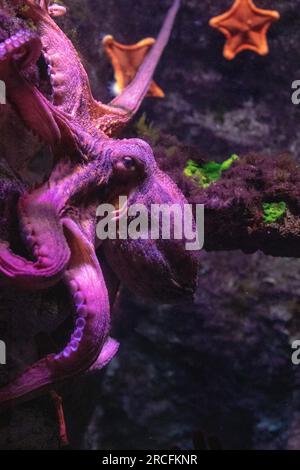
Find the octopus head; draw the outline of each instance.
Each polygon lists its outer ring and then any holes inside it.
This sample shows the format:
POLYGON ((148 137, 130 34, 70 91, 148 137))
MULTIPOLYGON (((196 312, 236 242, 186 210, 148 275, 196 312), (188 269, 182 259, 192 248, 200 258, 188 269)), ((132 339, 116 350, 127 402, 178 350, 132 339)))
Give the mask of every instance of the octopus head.
MULTIPOLYGON (((107 260, 120 279, 132 290, 144 297, 167 302, 192 297, 196 286, 199 251, 187 250, 187 242, 185 224, 190 224, 192 231, 196 236, 196 225, 190 210, 190 217, 185 221, 186 207, 190 208, 183 194, 169 177, 158 168, 151 147, 145 142, 139 139, 132 139, 111 142, 109 157, 111 168, 111 177, 114 182, 115 196, 127 196, 126 211, 129 230, 130 224, 135 218, 133 214, 137 215, 143 213, 142 217, 147 219, 146 230, 137 237, 131 237, 129 231, 126 239, 117 237, 113 240, 108 240, 103 244, 102 249, 107 260), (164 237, 163 232, 164 223, 169 227, 169 237, 164 237), (156 237, 153 237, 152 222, 157 223, 156 237)), ((120 208, 115 201, 115 206, 122 219, 124 215, 124 208, 120 208)))

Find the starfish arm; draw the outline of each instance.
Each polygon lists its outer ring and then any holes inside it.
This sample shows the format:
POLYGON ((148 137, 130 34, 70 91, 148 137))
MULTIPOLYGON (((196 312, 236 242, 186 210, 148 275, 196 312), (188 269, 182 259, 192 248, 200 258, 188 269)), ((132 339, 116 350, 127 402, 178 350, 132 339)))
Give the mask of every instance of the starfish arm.
POLYGON ((109 119, 108 123, 106 115, 98 121, 97 127, 109 135, 111 135, 116 129, 121 128, 127 125, 139 108, 150 87, 154 73, 163 52, 169 40, 175 19, 180 6, 180 0, 175 0, 168 13, 158 38, 139 69, 137 74, 134 79, 125 89, 120 95, 110 102, 111 113, 116 115, 117 119, 109 119))
MULTIPOLYGON (((267 39, 265 35, 263 38, 260 38, 259 33, 255 32, 257 31, 252 31, 249 35, 248 45, 248 49, 252 50, 256 52, 260 55, 266 55, 269 51, 269 49, 267 39)), ((266 32, 269 27, 269 24, 266 28, 266 32)), ((243 48, 239 49, 243 51, 243 48)))
POLYGON ((218 22, 219 21, 213 21, 214 19, 210 20, 210 25, 215 28, 216 28, 222 32, 226 37, 230 37, 233 34, 237 34, 244 30, 245 31, 247 31, 247 25, 243 23, 240 20, 233 18, 230 19, 230 23, 228 26, 226 21, 222 21, 218 22))
MULTIPOLYGON (((254 31, 250 31, 247 36, 247 41, 240 36, 234 36, 228 39, 224 47, 224 57, 229 60, 234 59, 237 54, 245 50, 250 50, 260 55, 264 55, 268 54, 269 50, 268 43, 266 37, 267 36, 261 37, 260 33, 254 31)), ((270 25, 266 25, 266 32, 270 25)))
POLYGON ((71 251, 71 257, 64 279, 70 290, 76 311, 75 329, 69 343, 60 354, 51 354, 36 363, 26 370, 12 382, 0 389, 0 407, 10 406, 11 402, 26 401, 52 388, 54 384, 58 383, 92 368, 98 368, 105 365, 117 352, 118 346, 117 342, 108 338, 110 320, 108 295, 103 276, 93 246, 86 238, 74 222, 69 219, 64 219, 64 225, 71 251))
POLYGON ((235 58, 237 54, 243 50, 248 49, 249 49, 249 43, 245 43, 245 41, 242 35, 235 35, 233 36, 228 36, 228 38, 224 46, 223 54, 224 56, 227 60, 231 60, 235 58))
POLYGON ((35 198, 34 193, 23 196, 19 202, 19 206, 20 224, 25 241, 30 251, 34 253, 35 261, 30 261, 13 253, 5 243, 0 244, 0 276, 4 282, 10 282, 20 287, 34 290, 48 287, 60 280, 68 263, 70 256, 70 251, 64 235, 62 226, 59 220, 57 210, 54 203, 53 205, 50 199, 42 201, 35 198))
POLYGON ((252 9, 255 14, 258 14, 256 15, 270 20, 271 21, 276 21, 280 19, 280 13, 276 10, 268 10, 259 8, 254 4, 253 0, 250 0, 249 2, 252 9))
POLYGON ((226 23, 228 19, 229 20, 234 19, 234 16, 240 7, 241 1, 242 0, 235 0, 234 4, 232 6, 229 10, 222 14, 215 17, 211 18, 209 22, 210 26, 215 28, 219 28, 220 25, 226 23))

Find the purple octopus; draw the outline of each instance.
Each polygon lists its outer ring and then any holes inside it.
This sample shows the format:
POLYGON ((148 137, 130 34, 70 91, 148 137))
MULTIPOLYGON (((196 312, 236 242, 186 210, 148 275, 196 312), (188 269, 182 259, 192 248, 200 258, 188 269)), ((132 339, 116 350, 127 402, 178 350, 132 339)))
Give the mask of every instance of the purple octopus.
POLYGON ((198 253, 185 250, 185 240, 117 239, 100 242, 96 236, 96 208, 101 202, 114 204, 116 219, 122 211, 117 202, 120 195, 128 196, 128 206, 138 202, 149 208, 153 204, 187 204, 184 196, 168 176, 159 169, 150 146, 140 139, 116 139, 120 132, 136 114, 147 92, 158 62, 167 43, 181 0, 175 0, 169 11, 157 40, 140 68, 136 77, 123 92, 107 105, 95 100, 92 95, 87 74, 73 45, 51 17, 62 13, 61 7, 50 5, 49 0, 11 0, 0 2, 0 79, 6 83, 8 99, 27 127, 51 146, 54 164, 50 178, 44 183, 22 195, 18 202, 18 214, 23 238, 32 260, 14 254, 6 241, 0 242, 0 276, 2 282, 30 290, 45 289, 63 280, 70 290, 75 311, 74 328, 70 341, 59 354, 50 354, 35 363, 10 383, 0 389, 0 405, 5 406, 14 402, 27 400, 50 389, 53 385, 90 369, 102 368, 117 352, 118 342, 110 337, 110 311, 120 282, 139 295, 162 302, 172 302, 192 296, 196 285, 198 253), (47 87, 39 87, 36 77, 47 69, 47 87))

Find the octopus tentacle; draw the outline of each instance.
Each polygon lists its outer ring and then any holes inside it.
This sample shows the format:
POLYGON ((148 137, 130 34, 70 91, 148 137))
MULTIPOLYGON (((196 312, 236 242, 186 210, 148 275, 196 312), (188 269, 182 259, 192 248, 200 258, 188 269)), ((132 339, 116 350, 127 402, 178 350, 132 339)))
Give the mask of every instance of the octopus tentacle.
POLYGON ((101 103, 96 103, 93 98, 88 77, 76 50, 71 42, 50 16, 51 10, 49 3, 44 1, 37 3, 32 0, 13 0, 16 6, 22 7, 25 2, 27 9, 21 9, 22 15, 34 21, 43 46, 43 52, 45 60, 47 64, 53 90, 54 104, 61 111, 67 114, 73 119, 85 125, 87 129, 89 128, 90 114, 96 113, 101 116, 110 110, 101 103))
POLYGON ((46 142, 52 144, 60 139, 60 132, 56 122, 46 100, 36 87, 29 83, 21 74, 22 70, 38 60, 41 53, 42 45, 37 33, 29 29, 22 29, 12 36, 8 38, 0 44, 0 79, 6 83, 8 97, 10 101, 17 109, 26 125, 46 142))
POLYGON ((95 160, 85 166, 78 164, 58 164, 55 168, 49 181, 43 186, 32 192, 21 197, 18 205, 19 209, 20 223, 26 245, 37 261, 30 261, 13 253, 7 243, 0 243, 0 277, 4 277, 4 281, 9 280, 19 287, 35 289, 47 288, 60 280, 68 264, 70 257, 70 252, 68 241, 65 236, 61 219, 63 212, 69 201, 75 194, 84 193, 100 186, 105 181, 105 164, 103 169, 101 164, 95 160), (64 174, 68 170, 70 174, 64 174))
MULTIPOLYGON (((169 39, 176 16, 180 6, 180 0, 174 0, 155 44, 146 58, 133 82, 116 98, 108 106, 93 98, 88 77, 77 52, 71 42, 52 19, 49 14, 48 3, 43 1, 38 4, 31 0, 24 0, 28 8, 23 14, 30 18, 35 22, 43 47, 44 57, 47 63, 54 94, 54 105, 61 111, 67 114, 70 118, 84 126, 87 131, 98 131, 100 135, 112 136, 127 125, 139 108, 143 99, 147 93, 159 60, 169 39)), ((14 0, 15 4, 19 4, 21 0, 14 0)))
POLYGON ((26 244, 35 257, 37 261, 30 261, 13 253, 6 244, 0 244, 0 271, 5 280, 8 279, 16 285, 23 288, 37 289, 49 287, 54 284, 61 278, 70 258, 70 251, 64 235, 62 225, 58 216, 57 208, 50 198, 39 199, 32 195, 28 194, 20 198, 19 203, 19 210, 21 227, 26 244))
POLYGON ((171 32, 182 0, 174 0, 173 4, 169 10, 158 37, 150 52, 146 57, 133 81, 126 87, 122 93, 109 103, 110 107, 119 113, 119 120, 113 119, 108 120, 106 116, 98 120, 96 126, 107 134, 112 136, 115 131, 125 127, 132 118, 137 112, 150 87, 156 68, 164 50, 169 40, 171 32))
POLYGON ((25 401, 45 392, 55 384, 88 370, 105 366, 118 350, 118 343, 108 337, 110 323, 109 302, 106 286, 93 246, 74 222, 66 218, 63 222, 68 241, 71 248, 71 256, 69 265, 64 277, 66 283, 70 290, 76 309, 75 329, 68 344, 60 354, 51 354, 34 364, 13 381, 4 387, 0 389, 0 406, 5 406, 17 401, 25 401))
POLYGON ((109 305, 109 300, 107 290, 101 269, 96 256, 93 244, 89 242, 81 230, 71 219, 64 219, 62 221, 71 251, 71 256, 68 268, 64 276, 65 281, 69 287, 76 310, 76 328, 72 336, 71 340, 62 353, 55 357, 58 362, 62 359, 67 359, 67 367, 76 368, 76 370, 87 370, 87 362, 89 361, 88 367, 95 362, 104 343, 107 338, 110 324, 109 305))
MULTIPOLYGON (((63 380, 65 379, 54 380, 50 372, 49 365, 49 360, 53 355, 42 359, 31 367, 27 369, 18 377, 13 381, 0 389, 0 408, 3 409, 15 403, 28 401, 42 394, 48 389, 50 390, 54 382, 63 380)), ((117 353, 119 348, 119 342, 112 338, 108 337, 100 353, 96 360, 87 370, 87 372, 92 372, 100 370, 106 366, 114 357, 117 353)))
POLYGON ((110 363, 110 361, 114 358, 117 353, 119 349, 120 343, 116 340, 114 338, 108 337, 98 357, 94 363, 92 364, 88 370, 88 372, 94 372, 100 370, 110 363))
POLYGON ((127 111, 128 118, 136 113, 148 91, 150 85, 156 68, 163 52, 169 40, 175 19, 180 6, 180 0, 175 0, 167 15, 158 37, 150 52, 146 57, 135 78, 126 88, 123 92, 114 99, 110 104, 112 106, 118 107, 127 111))

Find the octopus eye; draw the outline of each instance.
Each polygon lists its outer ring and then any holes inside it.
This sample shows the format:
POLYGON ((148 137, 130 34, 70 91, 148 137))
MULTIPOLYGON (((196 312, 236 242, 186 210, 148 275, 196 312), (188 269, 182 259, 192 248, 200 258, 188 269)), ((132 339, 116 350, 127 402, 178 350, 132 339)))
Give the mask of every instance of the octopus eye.
POLYGON ((135 175, 139 169, 139 165, 136 159, 135 158, 128 155, 124 156, 122 156, 116 159, 114 163, 114 166, 117 171, 118 175, 120 176, 125 175, 127 178, 130 172, 133 175, 135 175))
POLYGON ((136 166, 134 158, 133 158, 129 156, 124 156, 122 162, 123 160, 124 167, 129 170, 134 170, 136 166))

